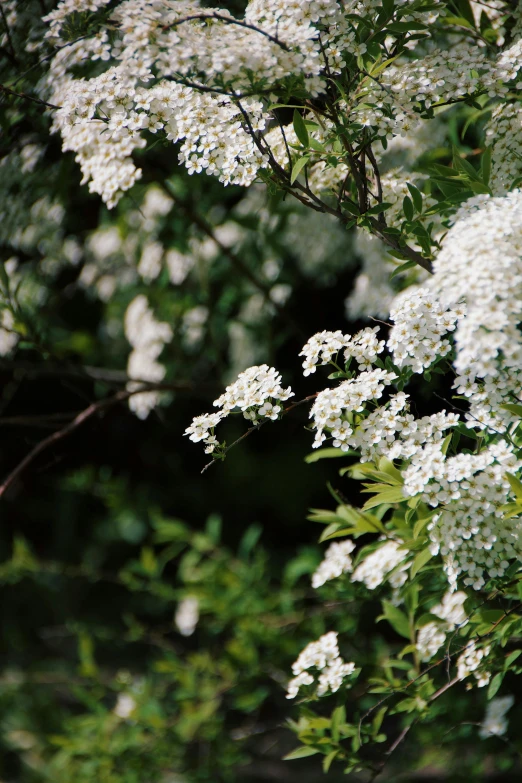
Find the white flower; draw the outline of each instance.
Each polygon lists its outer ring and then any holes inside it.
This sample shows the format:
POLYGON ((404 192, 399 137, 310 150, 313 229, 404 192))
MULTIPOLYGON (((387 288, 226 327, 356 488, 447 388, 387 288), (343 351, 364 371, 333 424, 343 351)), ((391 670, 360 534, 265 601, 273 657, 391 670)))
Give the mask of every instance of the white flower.
POLYGON ((184 636, 189 636, 193 634, 197 625, 199 618, 199 602, 197 598, 193 596, 187 596, 179 603, 175 613, 174 621, 180 633, 184 636))
POLYGON ((496 698, 489 702, 479 733, 482 740, 492 736, 502 736, 506 733, 508 725, 506 714, 514 703, 514 698, 511 694, 507 696, 496 698))

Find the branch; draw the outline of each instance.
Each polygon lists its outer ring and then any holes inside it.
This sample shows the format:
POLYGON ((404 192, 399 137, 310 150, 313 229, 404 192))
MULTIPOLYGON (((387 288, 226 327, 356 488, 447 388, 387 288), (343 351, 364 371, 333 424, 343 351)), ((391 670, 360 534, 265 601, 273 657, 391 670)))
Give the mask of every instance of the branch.
MULTIPOLYGON (((271 419, 265 418, 265 419, 251 427, 231 444, 221 453, 220 458, 224 458, 229 451, 239 443, 266 424, 271 419)), ((316 398, 318 394, 318 392, 292 404, 282 411, 281 417, 285 415, 295 408, 308 402, 316 398)), ((202 474, 215 463, 221 460, 213 459, 202 468, 201 473, 202 474)))
POLYGON ((140 389, 131 391, 126 390, 116 393, 113 397, 93 403, 80 413, 68 424, 64 427, 38 443, 6 478, 0 486, 0 499, 13 483, 34 461, 41 453, 56 443, 62 440, 70 435, 86 421, 93 416, 114 405, 127 400, 134 394, 141 393, 145 390, 141 387, 140 389))
POLYGON ((237 25, 242 27, 259 33, 286 51, 290 51, 290 47, 266 31, 256 26, 229 16, 223 15, 218 12, 210 12, 208 13, 202 13, 191 15, 175 21, 166 26, 166 29, 178 26, 189 21, 215 19, 230 24, 237 25))
POLYGON ((237 270, 244 277, 262 293, 265 298, 300 337, 306 337, 300 327, 282 306, 272 300, 270 296, 270 286, 266 285, 263 281, 259 280, 244 261, 229 247, 221 242, 216 236, 212 227, 206 219, 185 202, 177 197, 172 188, 168 186, 168 182, 166 183, 169 194, 192 222, 212 240, 223 254, 237 270))
POLYGON ((24 93, 18 93, 9 88, 4 85, 0 84, 0 92, 2 92, 22 99, 34 102, 40 105, 54 109, 60 109, 61 107, 47 102, 24 93))

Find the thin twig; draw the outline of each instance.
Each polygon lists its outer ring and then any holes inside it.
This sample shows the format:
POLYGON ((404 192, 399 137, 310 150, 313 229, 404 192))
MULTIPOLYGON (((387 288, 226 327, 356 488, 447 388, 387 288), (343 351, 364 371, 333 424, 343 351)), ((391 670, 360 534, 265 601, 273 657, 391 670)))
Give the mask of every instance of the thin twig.
POLYGON ((60 109, 61 107, 47 102, 35 97, 22 93, 15 92, 15 91, 4 85, 0 84, 0 92, 1 92, 26 100, 31 101, 44 106, 54 109, 60 109))
MULTIPOLYGON (((232 448, 256 431, 259 431, 261 427, 271 420, 266 418, 265 419, 251 427, 231 444, 221 453, 221 457, 224 457, 232 448)), ((295 408, 304 404, 316 398, 318 393, 316 393, 292 404, 282 411, 281 417, 285 415, 295 408)), ((213 459, 202 468, 201 473, 202 475, 210 466, 221 460, 217 459, 213 459)))
POLYGON ((212 227, 203 216, 176 195, 171 188, 167 187, 169 194, 174 200, 177 205, 182 209, 190 220, 214 242, 224 256, 230 261, 234 268, 263 294, 266 300, 291 327, 299 336, 304 338, 303 330, 301 328, 281 305, 274 301, 270 296, 270 286, 259 280, 249 267, 233 250, 218 239, 212 227))
POLYGON ((254 31, 264 36, 272 42, 279 46, 286 51, 290 51, 290 47, 276 37, 273 36, 265 30, 231 16, 227 16, 216 12, 209 12, 191 15, 175 21, 168 24, 165 29, 176 27, 182 24, 190 21, 215 19, 216 20, 235 25, 254 31))
POLYGON ((6 478, 0 486, 0 499, 13 483, 34 461, 41 453, 56 443, 62 440, 70 435, 84 423, 88 419, 104 410, 128 399, 133 395, 137 393, 141 393, 145 390, 141 388, 136 390, 126 390, 118 392, 111 398, 95 402, 90 405, 76 416, 72 421, 64 427, 38 443, 14 469, 6 478))

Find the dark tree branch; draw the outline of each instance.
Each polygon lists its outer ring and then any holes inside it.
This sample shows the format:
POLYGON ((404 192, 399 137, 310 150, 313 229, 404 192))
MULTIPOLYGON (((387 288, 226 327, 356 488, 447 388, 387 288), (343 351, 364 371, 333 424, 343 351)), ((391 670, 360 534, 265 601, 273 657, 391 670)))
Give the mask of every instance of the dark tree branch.
POLYGON ((283 42, 266 31, 256 26, 230 16, 224 15, 217 12, 210 11, 207 13, 202 13, 191 15, 175 21, 169 24, 166 29, 176 27, 186 22, 199 20, 204 21, 212 19, 239 26, 256 32, 262 35, 286 51, 290 51, 290 48, 283 42))
POLYGON ((0 92, 25 100, 31 101, 49 108, 56 109, 60 109, 61 107, 47 102, 35 97, 28 95, 24 93, 19 93, 14 91, 8 87, 4 85, 0 84, 0 92))

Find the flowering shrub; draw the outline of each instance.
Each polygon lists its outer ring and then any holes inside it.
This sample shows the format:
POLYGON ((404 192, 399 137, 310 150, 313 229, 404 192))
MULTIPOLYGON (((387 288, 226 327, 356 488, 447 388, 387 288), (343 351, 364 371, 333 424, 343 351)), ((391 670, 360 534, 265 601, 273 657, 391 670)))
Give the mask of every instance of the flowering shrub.
MULTIPOLYGON (((292 667, 286 695, 304 705, 292 727, 301 744, 287 758, 322 755, 325 773, 334 763, 346 773, 367 770, 372 781, 409 734, 438 719, 445 728, 442 706, 456 689, 486 687, 489 705, 476 736, 485 739, 504 735, 513 699, 499 690, 520 671, 522 516, 522 199, 519 145, 522 32, 520 9, 506 1, 406 0, 250 0, 241 14, 187 0, 96 0, 88 4, 63 0, 41 20, 47 27, 30 45, 46 64, 35 87, 39 97, 6 91, 45 106, 64 151, 72 151, 88 186, 112 211, 137 192, 154 145, 172 148, 188 175, 204 172, 225 185, 247 187, 263 183, 271 197, 289 196, 311 212, 333 218, 344 231, 353 230, 364 264, 345 306, 349 318, 376 318, 380 324, 350 334, 341 329, 318 331, 297 354, 306 378, 328 367, 330 384, 284 406, 294 393, 274 366, 250 363, 214 402, 217 412, 197 415, 184 431, 193 443, 202 442, 211 462, 223 459, 235 443, 308 402, 314 450, 309 460, 345 459, 339 478, 370 497, 360 508, 346 500, 346 488, 332 489, 337 509, 313 509, 311 519, 326 526, 320 542, 333 540, 311 578, 313 588, 389 624, 390 652, 370 659, 331 628, 304 647, 292 667), (251 424, 233 444, 217 439, 214 428, 235 411, 251 424), (436 392, 438 377, 446 379, 451 399, 439 397, 426 415, 418 415, 421 399, 436 392), (327 697, 339 699, 333 711, 327 697), (475 146, 464 143, 472 132, 475 146)), ((92 233, 87 244, 95 260, 82 271, 85 286, 96 284, 100 298, 109 301, 122 280, 99 273, 110 256, 134 254, 129 275, 146 288, 162 277, 174 286, 182 285, 198 262, 188 247, 163 247, 155 226, 180 202, 170 169, 162 192, 146 191, 141 214, 143 234, 124 248, 115 226, 92 233)), ((145 293, 136 291, 125 307, 124 332, 131 349, 121 397, 141 419, 167 400, 166 367, 159 358, 176 334, 168 321, 155 316, 145 293)), ((258 291, 270 314, 283 314, 291 289, 284 282, 272 285, 279 273, 278 261, 263 257, 262 279, 243 261, 236 230, 225 223, 215 233, 199 213, 193 221, 208 237, 211 255, 218 250, 258 291)), ((24 315, 13 292, 18 261, 6 266, 2 281, 6 315, 1 319, 5 355, 15 349, 24 315)), ((180 329, 187 352, 197 351, 210 310, 201 302, 182 312, 180 329)), ((197 623, 198 607, 189 593, 175 615, 180 634, 188 636, 197 623)), ((3 44, 12 55, 17 10, 9 3, 3 44)), ((28 143, 18 157, 29 170, 37 165, 41 151, 28 143)), ((119 701, 114 713, 123 719, 133 714, 132 702, 119 701)), ((48 203, 51 222, 60 223, 60 208, 48 203)), ((75 259, 74 245, 56 254, 75 259)), ((459 723, 470 722, 465 707, 459 723)))

